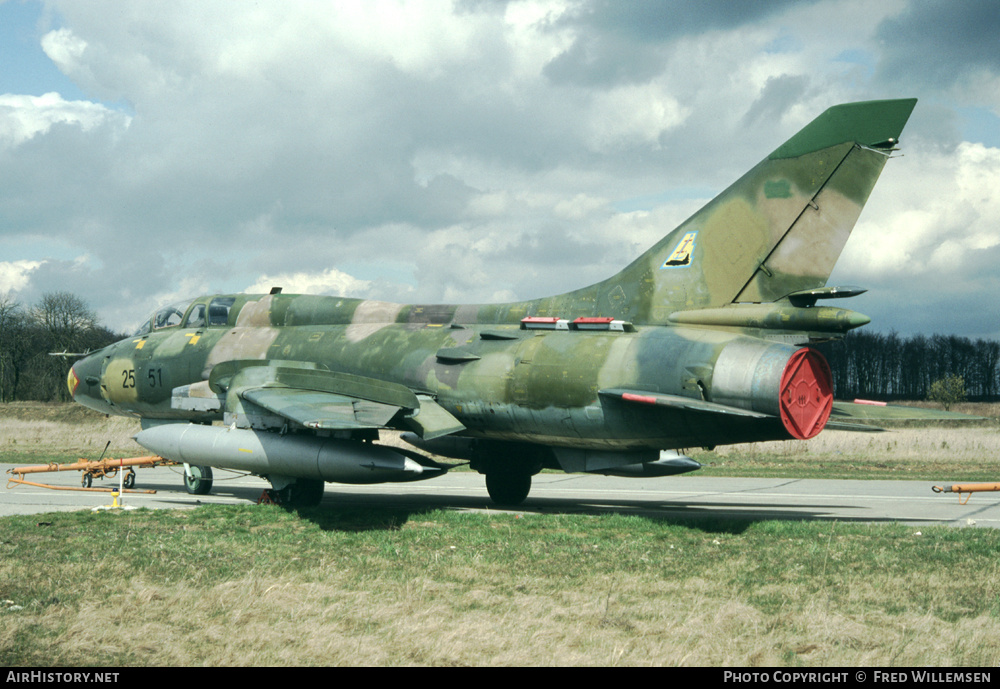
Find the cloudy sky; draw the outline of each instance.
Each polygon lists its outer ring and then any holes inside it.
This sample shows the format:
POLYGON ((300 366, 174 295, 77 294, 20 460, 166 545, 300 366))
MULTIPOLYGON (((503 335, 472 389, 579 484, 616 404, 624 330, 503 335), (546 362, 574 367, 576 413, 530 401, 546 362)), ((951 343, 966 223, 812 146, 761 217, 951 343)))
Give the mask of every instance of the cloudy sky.
POLYGON ((204 0, 0 0, 0 291, 30 306, 44 292, 67 289, 82 296, 109 326, 130 330, 162 303, 210 292, 270 289, 425 302, 483 302, 536 297, 584 286, 616 272, 827 107, 841 102, 903 97, 920 99, 902 138, 903 155, 889 162, 829 283, 869 287, 869 293, 842 304, 871 316, 874 329, 1000 338, 1000 9, 995 0, 644 1, 598 0, 399 0, 213 2, 204 0))

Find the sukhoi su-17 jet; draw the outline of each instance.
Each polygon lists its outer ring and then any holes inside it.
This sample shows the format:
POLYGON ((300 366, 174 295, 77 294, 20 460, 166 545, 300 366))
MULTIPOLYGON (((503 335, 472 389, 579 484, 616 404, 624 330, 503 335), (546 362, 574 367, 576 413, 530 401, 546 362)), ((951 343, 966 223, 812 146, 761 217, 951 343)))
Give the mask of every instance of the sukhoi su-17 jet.
POLYGON ((532 476, 544 468, 642 477, 663 476, 696 469, 699 464, 670 450, 814 436, 845 406, 834 409, 830 366, 810 344, 841 337, 870 319, 832 303, 865 290, 825 284, 917 100, 905 99, 842 104, 828 109, 614 277, 561 295, 509 303, 478 305, 420 305, 280 292, 205 296, 158 310, 134 335, 77 361, 67 381, 74 400, 102 412, 141 418, 137 443, 163 457, 185 463, 185 482, 192 493, 210 491, 213 467, 247 471, 270 480, 272 497, 292 506, 319 503, 326 482, 373 483, 431 479, 446 470, 425 453, 468 460, 484 476, 490 497, 500 505, 517 505, 528 496, 532 476), (399 430, 414 449, 379 444, 380 430, 399 430))

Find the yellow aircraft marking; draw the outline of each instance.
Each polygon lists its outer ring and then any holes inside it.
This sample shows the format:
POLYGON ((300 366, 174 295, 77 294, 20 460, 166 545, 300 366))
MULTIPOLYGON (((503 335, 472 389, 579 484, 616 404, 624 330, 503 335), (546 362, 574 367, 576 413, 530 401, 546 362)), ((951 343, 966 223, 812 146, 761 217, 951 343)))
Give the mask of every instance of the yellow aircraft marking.
POLYGON ((146 340, 147 339, 143 338, 138 340, 134 340, 132 341, 137 343, 135 349, 138 350, 143 348, 146 342, 146 340))
POLYGON ((188 344, 191 345, 196 344, 200 338, 200 333, 186 333, 185 336, 189 338, 188 344))
POLYGON ((690 264, 692 253, 697 232, 687 232, 661 267, 662 268, 677 266, 685 266, 690 264))

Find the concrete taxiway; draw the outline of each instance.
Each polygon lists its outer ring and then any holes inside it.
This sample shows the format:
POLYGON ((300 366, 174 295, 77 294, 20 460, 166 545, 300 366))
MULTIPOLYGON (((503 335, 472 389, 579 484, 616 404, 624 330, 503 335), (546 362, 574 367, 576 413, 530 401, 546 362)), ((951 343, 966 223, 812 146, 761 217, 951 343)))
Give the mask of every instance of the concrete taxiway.
MULTIPOLYGON (((534 477, 531 494, 517 512, 558 513, 621 513, 676 520, 722 518, 751 521, 777 519, 897 522, 915 525, 937 524, 961 527, 1000 527, 1000 492, 977 493, 963 506, 955 494, 933 494, 930 481, 918 481, 716 478, 693 475, 652 479, 635 479, 573 474, 543 474, 534 477)), ((364 486, 327 484, 322 505, 426 509, 497 510, 487 496, 483 477, 473 472, 453 472, 432 481, 364 486)), ((156 494, 125 493, 124 504, 155 509, 191 508, 203 504, 254 504, 268 484, 261 479, 215 469, 215 486, 210 496, 192 496, 185 491, 179 466, 138 470, 136 488, 157 490, 156 494)), ((60 491, 21 485, 0 492, 0 516, 87 509, 112 503, 110 493, 60 491)), ((61 486, 80 486, 80 472, 35 475, 34 480, 61 486)), ((94 481, 94 487, 117 487, 117 478, 94 481)), ((14 465, 0 463, 0 471, 5 472, 14 465)))

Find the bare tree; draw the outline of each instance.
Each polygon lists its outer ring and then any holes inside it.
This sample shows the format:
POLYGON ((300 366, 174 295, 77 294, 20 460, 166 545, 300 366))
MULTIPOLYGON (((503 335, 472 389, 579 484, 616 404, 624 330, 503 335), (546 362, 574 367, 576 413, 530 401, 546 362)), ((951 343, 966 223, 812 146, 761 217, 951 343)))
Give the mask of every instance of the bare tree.
POLYGON ((69 292, 52 292, 43 294, 40 301, 32 310, 32 319, 49 337, 52 345, 65 348, 74 347, 82 338, 83 334, 97 327, 97 316, 82 299, 69 292))
POLYGON ((19 366, 23 347, 23 336, 25 328, 25 316, 19 303, 7 294, 0 296, 0 402, 11 401, 14 397, 20 370, 19 366))
POLYGON ((98 325, 97 316, 80 297, 68 292, 50 292, 43 295, 30 312, 32 332, 28 334, 31 342, 32 355, 28 363, 32 376, 30 389, 25 394, 35 399, 68 401, 69 397, 65 382, 67 374, 72 362, 69 358, 50 356, 54 352, 80 352, 102 346, 111 341, 107 330, 98 325))

